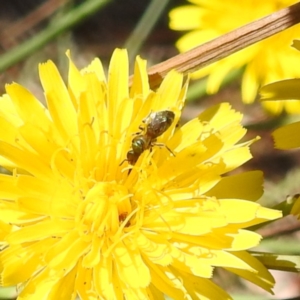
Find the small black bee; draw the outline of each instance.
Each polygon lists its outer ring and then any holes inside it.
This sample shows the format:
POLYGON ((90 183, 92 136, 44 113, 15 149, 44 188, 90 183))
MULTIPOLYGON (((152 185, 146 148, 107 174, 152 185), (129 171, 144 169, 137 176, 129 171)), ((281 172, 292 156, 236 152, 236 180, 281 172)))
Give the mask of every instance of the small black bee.
POLYGON ((145 119, 145 123, 147 126, 145 135, 152 139, 152 140, 155 139, 161 135, 170 127, 174 120, 175 116, 174 112, 166 110, 167 111, 161 111, 152 113, 145 119))
POLYGON ((132 143, 132 149, 127 152, 127 160, 131 165, 135 164, 139 157, 145 150, 149 149, 151 150, 154 145, 165 146, 174 156, 174 153, 165 145, 156 143, 156 139, 166 131, 170 127, 174 120, 175 116, 174 112, 166 110, 166 111, 153 112, 146 118, 145 118, 143 122, 147 127, 140 126, 141 131, 137 136, 133 138, 132 143))

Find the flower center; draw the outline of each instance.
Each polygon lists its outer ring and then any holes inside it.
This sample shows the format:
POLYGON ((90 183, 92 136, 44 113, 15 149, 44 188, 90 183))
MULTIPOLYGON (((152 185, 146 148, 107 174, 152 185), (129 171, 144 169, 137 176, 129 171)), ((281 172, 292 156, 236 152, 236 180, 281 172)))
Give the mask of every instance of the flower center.
POLYGON ((104 235, 108 237, 116 234, 120 227, 126 227, 130 225, 129 215, 132 210, 130 200, 130 195, 125 187, 117 184, 114 182, 101 182, 94 185, 88 192, 85 199, 79 207, 77 217, 80 229, 83 235, 87 235, 95 233, 100 237, 104 235))

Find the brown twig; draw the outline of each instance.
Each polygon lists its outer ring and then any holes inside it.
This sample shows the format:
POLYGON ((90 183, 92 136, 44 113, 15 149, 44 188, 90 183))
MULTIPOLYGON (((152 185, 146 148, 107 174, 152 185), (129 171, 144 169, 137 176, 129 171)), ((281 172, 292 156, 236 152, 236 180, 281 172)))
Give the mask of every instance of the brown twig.
POLYGON ((18 44, 17 38, 21 36, 26 32, 33 28, 42 21, 51 15, 62 5, 66 4, 67 0, 49 0, 44 3, 37 7, 37 8, 21 19, 15 22, 11 25, 7 25, 5 29, 0 32, 0 38, 2 47, 6 50, 18 44))
MULTIPOLYGON (((278 33, 300 22, 300 1, 298 3, 274 13, 237 29, 222 36, 197 47, 191 50, 173 57, 148 69, 148 73, 150 85, 153 88, 158 87, 162 80, 170 70, 174 69, 185 74, 198 70, 210 64, 230 55, 255 43, 278 33)), ((132 76, 130 79, 130 86, 132 81, 132 76)))
POLYGON ((267 238, 273 238, 283 236, 290 236, 294 233, 300 231, 300 225, 299 221, 294 218, 290 216, 288 217, 290 218, 286 218, 278 220, 278 221, 273 223, 268 226, 260 228, 255 232, 259 233, 264 239, 267 238))

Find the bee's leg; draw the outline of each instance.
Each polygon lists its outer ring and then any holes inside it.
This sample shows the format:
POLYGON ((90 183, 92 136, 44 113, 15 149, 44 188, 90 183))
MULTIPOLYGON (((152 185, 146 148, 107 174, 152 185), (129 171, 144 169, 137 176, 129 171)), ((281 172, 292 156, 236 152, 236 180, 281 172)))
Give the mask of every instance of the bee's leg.
POLYGON ((174 153, 166 144, 162 143, 153 143, 152 146, 154 146, 165 147, 175 158, 176 156, 174 153))
POLYGON ((141 125, 140 124, 139 129, 141 131, 133 133, 132 135, 134 136, 143 135, 141 134, 145 133, 146 129, 145 126, 141 125))
POLYGON ((129 160, 126 158, 119 164, 119 166, 123 165, 124 162, 129 160))

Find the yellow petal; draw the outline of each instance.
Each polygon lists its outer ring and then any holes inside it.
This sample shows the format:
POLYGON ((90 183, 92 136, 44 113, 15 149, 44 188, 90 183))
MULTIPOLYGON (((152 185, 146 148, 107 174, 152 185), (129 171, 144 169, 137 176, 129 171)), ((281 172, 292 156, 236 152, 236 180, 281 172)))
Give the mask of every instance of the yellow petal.
POLYGON ((34 243, 29 244, 25 247, 18 244, 10 246, 8 250, 4 252, 1 256, 1 262, 2 266, 1 273, 1 278, 3 286, 9 286, 16 285, 21 282, 25 282, 29 278, 36 269, 40 269, 44 262, 40 259, 42 254, 47 251, 48 248, 53 245, 54 241, 52 238, 34 243), (30 255, 32 253, 40 253, 37 257, 30 255), (22 268, 22 272, 18 271, 22 268))
POLYGON ((262 196, 263 192, 263 173, 260 171, 251 171, 247 172, 222 178, 211 190, 205 194, 209 196, 214 196, 220 199, 224 197, 225 198, 229 198, 253 200, 257 200, 262 196))
POLYGON ((262 238, 260 235, 254 232, 248 230, 244 230, 240 229, 238 232, 238 234, 234 235, 234 240, 232 244, 232 248, 234 251, 245 250, 258 246, 262 238))
POLYGON ((49 61, 47 63, 39 65, 39 72, 42 85, 45 92, 46 97, 49 111, 54 122, 63 139, 69 143, 70 137, 74 138, 78 131, 77 126, 77 118, 75 109, 66 87, 56 67, 53 62, 49 61))
POLYGON ((130 92, 130 97, 134 97, 134 95, 142 95, 143 97, 147 97, 150 91, 149 83, 146 70, 147 65, 147 61, 142 59, 138 56, 137 56, 134 68, 133 82, 132 85, 130 92))
POLYGON ((45 107, 27 90, 19 84, 14 83, 6 86, 6 90, 11 99, 14 104, 19 115, 25 123, 29 122, 29 123, 33 124, 42 128, 46 131, 50 130, 51 124, 48 113, 45 107), (26 101, 26 106, 22 104, 26 101))
MULTIPOLYGON (((82 69, 81 72, 83 74, 88 74, 86 73, 94 74, 96 75, 99 82, 103 82, 106 83, 106 78, 102 64, 99 58, 95 58, 87 67, 82 69)), ((69 55, 67 51, 67 56, 69 55)))
POLYGON ((49 166, 39 156, 33 153, 27 152, 26 152, 7 143, 0 141, 0 147, 1 155, 8 159, 9 160, 19 167, 27 171, 36 176, 47 177, 52 177, 52 173, 49 166))
POLYGON ((119 272, 122 279, 125 282, 132 288, 146 287, 150 284, 151 278, 149 270, 138 251, 127 251, 130 250, 120 244, 114 249, 114 256, 117 263, 119 267, 118 273, 119 272))
POLYGON ((197 28, 200 26, 201 15, 203 14, 201 9, 191 5, 185 5, 187 6, 182 6, 178 8, 176 8, 170 11, 169 16, 170 18, 169 27, 174 30, 189 30, 197 28))
POLYGON ((253 268, 256 272, 255 277, 253 273, 253 272, 247 270, 237 269, 231 267, 225 268, 228 270, 240 276, 261 287, 267 291, 271 293, 273 293, 271 289, 275 283, 274 279, 265 266, 262 264, 250 254, 248 252, 244 251, 238 252, 238 251, 233 253, 233 254, 253 268))
POLYGON ((151 275, 152 282, 155 286, 159 286, 160 290, 165 294, 172 298, 173 299, 179 300, 184 299, 185 292, 183 291, 182 284, 177 278, 175 278, 171 270, 167 267, 158 267, 157 265, 153 264, 149 261, 146 260, 147 264, 149 267, 151 275))
POLYGON ((261 99, 262 101, 273 100, 291 100, 295 99, 300 100, 300 79, 288 79, 286 80, 279 81, 277 82, 271 83, 262 87, 260 90, 261 99))
POLYGON ((13 244, 18 244, 35 241, 37 240, 44 239, 48 236, 55 236, 59 237, 65 234, 71 230, 74 226, 74 222, 59 220, 56 222, 53 220, 49 221, 42 221, 33 225, 27 226, 17 231, 13 232, 7 236, 7 241, 13 244))
POLYGON ((114 135, 116 131, 115 126, 119 123, 114 121, 118 113, 120 106, 123 101, 129 97, 128 88, 128 83, 129 77, 128 72, 128 58, 126 50, 116 49, 113 54, 111 60, 109 68, 107 99, 107 103, 109 115, 109 128, 111 128, 111 131, 114 135))
POLYGON ((103 295, 107 299, 122 299, 123 295, 122 289, 124 286, 120 280, 119 276, 114 276, 113 269, 115 266, 112 260, 111 256, 107 257, 103 257, 100 261, 100 264, 95 267, 93 275, 93 283, 95 284, 96 290, 99 294, 103 295))
POLYGON ((51 290, 47 296, 48 300, 55 300, 57 299, 57 295, 60 295, 62 299, 68 299, 66 298, 75 299, 78 295, 77 296, 77 291, 78 290, 74 289, 74 285, 77 275, 77 268, 75 267, 67 273, 66 274, 66 275, 61 277, 59 281, 51 288, 51 290))
POLYGON ((288 149, 299 148, 300 146, 300 139, 299 135, 300 127, 300 122, 295 122, 276 129, 272 134, 275 141, 275 147, 279 149, 287 150, 288 149))

